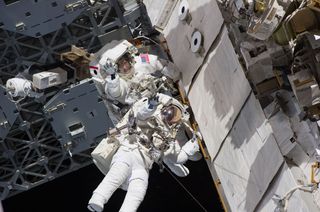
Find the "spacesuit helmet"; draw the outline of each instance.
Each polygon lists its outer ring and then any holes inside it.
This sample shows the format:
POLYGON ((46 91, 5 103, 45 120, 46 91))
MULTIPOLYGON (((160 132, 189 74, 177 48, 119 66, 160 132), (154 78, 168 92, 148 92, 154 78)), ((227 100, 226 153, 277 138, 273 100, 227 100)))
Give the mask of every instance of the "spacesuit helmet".
POLYGON ((134 61, 132 55, 128 52, 127 52, 119 58, 116 64, 117 64, 118 69, 118 73, 123 76, 129 76, 133 74, 134 72, 134 61))
MULTIPOLYGON (((96 57, 99 61, 99 66, 103 69, 110 70, 107 68, 111 67, 109 66, 114 67, 115 71, 121 76, 126 77, 133 75, 134 71, 133 64, 134 66, 134 56, 138 51, 136 47, 126 40, 122 40, 120 41, 113 41, 102 48, 97 54, 97 55, 101 55, 96 57)), ((102 76, 103 79, 107 76, 102 76)))
POLYGON ((171 105, 164 107, 161 111, 161 117, 164 122, 170 125, 180 122, 182 118, 182 112, 180 108, 178 106, 171 104, 171 105))

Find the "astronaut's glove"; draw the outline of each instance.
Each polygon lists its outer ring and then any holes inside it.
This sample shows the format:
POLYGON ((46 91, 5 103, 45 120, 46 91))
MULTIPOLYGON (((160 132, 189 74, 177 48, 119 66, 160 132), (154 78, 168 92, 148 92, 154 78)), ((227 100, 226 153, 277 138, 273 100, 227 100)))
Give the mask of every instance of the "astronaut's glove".
POLYGON ((103 65, 103 69, 106 74, 111 75, 111 76, 115 74, 117 70, 117 65, 113 63, 110 59, 107 59, 106 63, 103 65))
POLYGON ((202 134, 198 131, 195 131, 194 133, 194 137, 195 135, 199 140, 203 140, 202 134))
POLYGON ((154 148, 150 150, 150 155, 153 160, 158 162, 159 161, 161 156, 161 152, 158 150, 154 148))
POLYGON ((189 156, 193 155, 197 152, 199 151, 199 147, 196 136, 195 136, 187 142, 186 142, 184 146, 183 144, 182 150, 189 156))
POLYGON ((155 108, 159 103, 159 96, 157 95, 155 95, 149 98, 148 99, 148 108, 151 109, 155 108))

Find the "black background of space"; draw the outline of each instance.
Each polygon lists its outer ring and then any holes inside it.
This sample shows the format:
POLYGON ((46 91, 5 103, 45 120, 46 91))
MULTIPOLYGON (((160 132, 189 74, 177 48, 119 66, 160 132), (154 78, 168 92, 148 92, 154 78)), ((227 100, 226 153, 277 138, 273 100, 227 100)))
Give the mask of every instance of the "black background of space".
MULTIPOLYGON (((9 198, 3 201, 4 212, 87 212, 87 203, 90 198, 93 191, 103 178, 103 176, 93 164, 86 167, 32 189, 9 198)), ((161 174, 156 163, 150 173, 148 190, 145 198, 143 202, 139 207, 138 212, 178 212, 182 211, 187 212, 199 212, 204 211, 190 196, 175 180, 166 170, 161 174)), ((177 178, 206 209, 208 212, 215 211, 223 211, 215 189, 214 184, 206 164, 204 160, 197 162, 188 161, 187 166, 191 172, 187 178, 177 178)), ((111 212, 115 212, 119 210, 125 195, 125 191, 118 189, 106 205, 104 211, 111 212)))

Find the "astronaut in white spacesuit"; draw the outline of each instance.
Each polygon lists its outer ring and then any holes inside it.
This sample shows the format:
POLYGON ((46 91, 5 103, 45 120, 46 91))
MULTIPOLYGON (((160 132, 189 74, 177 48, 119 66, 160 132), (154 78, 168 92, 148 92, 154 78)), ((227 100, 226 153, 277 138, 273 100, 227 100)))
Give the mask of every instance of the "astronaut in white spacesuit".
MULTIPOLYGON (((152 121, 155 118, 161 119, 161 110, 173 102, 180 107, 179 111, 184 113, 187 119, 184 107, 176 100, 167 95, 158 94, 156 96, 158 100, 157 105, 151 110, 145 101, 152 104, 147 97, 153 96, 159 91, 156 87, 155 82, 161 78, 150 75, 157 71, 161 72, 162 76, 166 76, 174 81, 179 79, 179 75, 170 63, 163 65, 157 57, 153 55, 144 54, 139 56, 133 56, 136 52, 135 48, 128 41, 123 41, 114 44, 115 47, 104 50, 100 57, 98 55, 99 62, 90 66, 93 77, 102 79, 104 90, 108 98, 119 102, 122 104, 134 105, 117 125, 118 126, 128 122, 128 115, 132 110, 136 119, 136 132, 130 135, 130 133, 122 134, 118 139, 120 142, 120 146, 112 159, 110 169, 106 174, 106 176, 94 192, 92 197, 89 202, 88 208, 93 211, 102 211, 104 205, 108 200, 114 191, 119 187, 128 191, 120 211, 136 211, 139 205, 143 199, 148 185, 148 171, 154 161, 163 162, 177 175, 182 177, 189 175, 189 170, 182 164, 196 155, 200 154, 197 160, 201 158, 198 145, 195 138, 183 144, 182 149, 176 138, 176 134, 178 130, 173 130, 174 126, 178 129, 178 122, 183 123, 180 119, 174 120, 177 116, 168 117, 172 114, 167 109, 162 111, 167 113, 166 121, 155 122, 157 130, 153 130, 152 121), (155 113, 148 113, 151 111, 155 113)), ((170 110, 172 113, 177 111, 170 110)))
MULTIPOLYGON (((120 211, 136 211, 143 199, 145 195, 148 184, 149 169, 154 161, 160 163, 164 162, 170 169, 174 173, 178 176, 183 177, 187 176, 189 172, 188 168, 183 165, 188 159, 193 160, 200 160, 201 156, 196 138, 199 135, 195 133, 187 123, 189 116, 183 105, 175 99, 165 94, 158 94, 151 98, 144 98, 135 103, 130 110, 117 125, 117 130, 131 122, 129 116, 133 114, 135 122, 129 126, 134 126, 134 131, 130 133, 130 130, 120 131, 116 138, 120 143, 120 147, 114 155, 111 162, 111 166, 104 179, 93 193, 92 197, 89 202, 88 208, 92 211, 102 211, 104 205, 109 199, 115 190, 120 187, 128 191, 120 211), (189 129, 194 134, 193 138, 188 141, 179 140, 178 131, 183 129, 182 125, 189 129)), ((100 170, 104 170, 96 163, 100 170)), ((106 165, 101 162, 101 166, 106 165)))
POLYGON ((158 85, 168 84, 167 81, 178 81, 180 74, 171 62, 157 58, 159 56, 148 54, 141 54, 137 56, 138 51, 132 44, 125 40, 121 41, 114 41, 106 46, 104 47, 107 49, 102 49, 99 56, 97 56, 96 61, 93 61, 90 66, 90 73, 95 78, 101 78, 104 84, 104 90, 108 98, 119 103, 130 105, 143 97, 151 95, 159 91, 158 85), (154 73, 158 71, 161 76, 155 76, 154 73))
POLYGON ((199 146, 196 138, 201 138, 200 133, 193 130, 188 123, 189 119, 189 114, 186 110, 185 106, 183 105, 177 100, 165 94, 158 93, 153 98, 143 98, 132 107, 136 111, 137 125, 145 135, 147 135, 155 149, 158 150, 158 158, 154 157, 156 161, 164 162, 170 169, 173 173, 180 177, 184 177, 189 174, 189 170, 184 164, 187 160, 198 161, 202 157, 199 151, 199 146), (185 134, 186 131, 192 134, 192 138, 188 140, 185 134))

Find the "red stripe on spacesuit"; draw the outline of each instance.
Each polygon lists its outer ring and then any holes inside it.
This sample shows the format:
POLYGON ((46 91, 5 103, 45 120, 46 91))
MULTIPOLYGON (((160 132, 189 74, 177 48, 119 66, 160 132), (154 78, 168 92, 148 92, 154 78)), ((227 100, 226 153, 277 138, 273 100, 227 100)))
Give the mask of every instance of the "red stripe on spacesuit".
POLYGON ((95 66, 89 66, 90 69, 93 69, 98 70, 99 68, 95 66))

